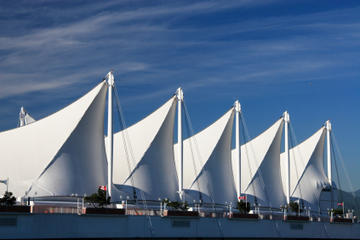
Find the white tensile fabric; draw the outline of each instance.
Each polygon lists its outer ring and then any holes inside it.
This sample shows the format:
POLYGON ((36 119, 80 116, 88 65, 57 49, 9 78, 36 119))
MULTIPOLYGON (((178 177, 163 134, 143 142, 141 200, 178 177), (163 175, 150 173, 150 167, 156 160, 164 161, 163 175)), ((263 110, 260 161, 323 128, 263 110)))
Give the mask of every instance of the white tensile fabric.
MULTIPOLYGON (((280 153, 282 132, 284 123, 283 118, 281 118, 264 132, 245 144, 241 145, 241 185, 242 193, 247 194, 249 199, 255 201, 263 206, 278 208, 286 202, 282 184, 280 165, 280 153)), ((238 174, 236 170, 235 156, 236 152, 232 149, 232 163, 234 175, 234 180, 237 187, 238 182, 238 174)))
POLYGON ((106 170, 107 166, 103 136, 104 132, 104 114, 107 86, 105 80, 88 93, 73 103, 59 111, 49 116, 22 127, 6 131, 0 133, 0 174, 1 178, 9 178, 9 189, 18 197, 23 196, 27 190, 30 196, 55 196, 77 194, 81 195, 94 193, 99 185, 104 185, 106 181, 106 170))
POLYGON ((21 127, 25 125, 29 124, 36 121, 33 117, 32 118, 26 110, 25 110, 23 106, 22 106, 19 113, 19 122, 18 126, 21 127))
MULTIPOLYGON (((290 149, 290 195, 293 200, 299 198, 305 201, 304 204, 311 206, 314 210, 319 208, 319 201, 321 190, 329 183, 323 168, 324 146, 326 131, 325 127, 321 127, 316 133, 298 145, 290 149)), ((284 189, 286 189, 286 177, 285 154, 281 153, 281 165, 284 189)))
MULTIPOLYGON (((142 197, 139 193, 139 190, 143 192, 146 200, 154 200, 167 198, 176 199, 177 195, 176 193, 178 186, 176 171, 174 164, 173 140, 174 132, 174 122, 176 106, 176 97, 174 96, 158 109, 154 112, 142 120, 124 130, 114 134, 113 182, 122 190, 131 189, 136 190, 138 200, 142 197)), ((113 195, 113 199, 119 197, 113 195)))
MULTIPOLYGON (((231 141, 234 113, 234 109, 232 108, 214 123, 195 135, 183 141, 183 153, 184 185, 186 197, 196 200, 200 197, 203 202, 211 203, 213 202, 223 204, 226 202, 236 202, 236 196, 231 167, 231 141)), ((177 152, 177 143, 174 148, 177 152)), ((179 160, 176 157, 176 162, 179 160)))

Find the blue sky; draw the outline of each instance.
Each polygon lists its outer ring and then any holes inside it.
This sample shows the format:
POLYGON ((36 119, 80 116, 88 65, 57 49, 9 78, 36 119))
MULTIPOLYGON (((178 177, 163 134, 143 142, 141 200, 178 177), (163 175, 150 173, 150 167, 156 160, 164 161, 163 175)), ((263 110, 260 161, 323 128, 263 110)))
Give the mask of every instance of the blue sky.
POLYGON ((236 99, 240 100, 251 137, 262 132, 281 116, 284 110, 289 111, 298 142, 307 138, 330 119, 352 181, 356 189, 360 188, 360 149, 359 145, 360 91, 360 1, 279 1, 273 0, 175 1, 33 1, 0 1, 0 131, 16 127, 19 108, 23 105, 37 120, 67 105, 88 91, 102 79, 109 70, 113 68, 127 124, 132 124, 154 110, 170 97, 180 85, 184 88, 186 102, 195 131, 201 130, 222 115, 236 99))

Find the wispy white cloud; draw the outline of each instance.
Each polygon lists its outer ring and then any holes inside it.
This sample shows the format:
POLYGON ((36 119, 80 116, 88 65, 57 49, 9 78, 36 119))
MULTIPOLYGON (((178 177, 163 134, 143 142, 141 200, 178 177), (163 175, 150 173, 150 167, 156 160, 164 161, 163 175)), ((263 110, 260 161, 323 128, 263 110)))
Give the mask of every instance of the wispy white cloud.
MULTIPOLYGON (((103 67, 98 67, 96 68, 88 69, 85 71, 77 71, 61 76, 55 76, 51 73, 38 72, 34 71, 33 73, 7 73, 0 75, 0 83, 2 87, 0 89, 0 99, 15 95, 25 94, 30 92, 43 91, 55 89, 60 89, 76 83, 89 81, 87 79, 94 79, 94 76, 105 75, 107 71, 113 70, 111 68, 103 67)), ((124 62, 120 64, 114 65, 114 69, 123 73, 146 70, 149 66, 146 64, 138 62, 124 62)), ((97 80, 100 81, 101 77, 97 80)))
MULTIPOLYGON (((195 14, 199 12, 212 12, 219 11, 235 7, 247 6, 247 7, 260 5, 261 4, 269 4, 269 1, 257 1, 255 4, 253 1, 245 0, 238 1, 208 1, 195 3, 191 4, 158 6, 154 7, 139 8, 135 10, 124 11, 120 12, 106 12, 75 22, 62 26, 58 26, 50 28, 41 29, 23 36, 7 37, 0 37, 0 49, 23 48, 44 48, 49 43, 52 47, 57 46, 63 47, 80 44, 86 42, 86 38, 81 41, 75 39, 78 37, 97 32, 101 34, 107 33, 101 31, 106 26, 114 24, 125 23, 133 21, 137 22, 138 21, 151 18, 157 18, 175 14, 195 14)), ((151 31, 158 30, 160 29, 150 25, 141 26, 131 24, 131 27, 121 26, 121 32, 138 31, 151 31)), ((102 4, 98 4, 97 7, 103 7, 102 4)), ((91 6, 91 10, 93 10, 95 6, 91 6)), ((113 27, 110 31, 115 29, 113 27)))
MULTIPOLYGON (((290 16, 260 18, 199 27, 185 25, 173 27, 172 24, 198 14, 211 14, 236 8, 253 8, 273 3, 268 1, 220 1, 184 2, 178 3, 172 2, 155 6, 151 4, 147 6, 123 7, 128 4, 109 2, 104 5, 100 3, 92 3, 85 7, 75 7, 70 10, 74 13, 87 12, 92 14, 80 19, 28 31, 21 35, 0 35, 0 49, 8 53, 0 57, 0 69, 3 73, 0 82, 4 86, 0 94, 2 98, 33 91, 45 90, 82 82, 92 74, 97 75, 104 74, 111 68, 120 74, 122 87, 149 84, 156 88, 166 84, 173 86, 182 85, 192 87, 215 85, 227 82, 242 82, 265 83, 287 81, 301 80, 305 73, 311 73, 328 68, 336 64, 336 59, 329 61, 328 56, 314 55, 309 58, 309 52, 326 51, 337 42, 329 37, 325 43, 319 36, 325 32, 330 35, 343 33, 347 46, 358 43, 356 35, 348 35, 358 29, 360 22, 334 22, 330 19, 334 16, 343 16, 354 13, 357 9, 348 9, 290 16), (12 85, 15 78, 21 79, 22 90, 17 90, 12 85), (289 36, 277 37, 274 31, 291 31, 289 36), (265 31, 269 38, 262 39, 255 36, 265 31), (249 33, 255 34, 253 39, 240 37, 249 33), (87 72, 86 76, 74 77, 77 72, 87 72), (294 31, 311 31, 306 36, 294 31), (43 80, 44 76, 53 79, 50 83, 43 80), (18 70, 21 74, 20 78, 14 77, 18 70), (300 77, 287 78, 291 73, 300 77), (241 34, 235 39, 231 36, 241 34)), ((49 8, 49 12, 55 16, 64 16, 56 9, 49 8)))

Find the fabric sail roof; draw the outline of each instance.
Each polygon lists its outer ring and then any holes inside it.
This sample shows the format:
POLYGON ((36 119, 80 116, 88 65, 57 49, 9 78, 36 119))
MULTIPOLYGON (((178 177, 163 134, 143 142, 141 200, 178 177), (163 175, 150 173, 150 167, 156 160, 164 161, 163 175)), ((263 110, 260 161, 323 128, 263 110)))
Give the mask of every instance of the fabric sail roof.
POLYGON ((106 170, 107 166, 103 136, 104 114, 107 86, 107 82, 103 81, 81 98, 66 107, 51 115, 27 125, 0 133, 0 176, 4 178, 9 177, 9 189, 16 197, 24 196, 25 192, 30 196, 48 196, 53 195, 90 194, 96 191, 97 187, 106 183, 106 170))
POLYGON ((148 200, 156 200, 159 198, 164 198, 177 199, 176 191, 178 187, 176 171, 174 164, 173 142, 174 132, 174 122, 176 106, 176 97, 174 96, 159 108, 142 120, 129 127, 125 130, 123 130, 114 134, 114 151, 113 174, 113 181, 121 190, 126 191, 130 186, 130 191, 136 190, 138 199, 141 198, 139 190, 144 193, 144 197, 148 200))
MULTIPOLYGON (((85 95, 66 107, 51 115, 36 121, 22 108, 19 115, 20 127, 0 133, 0 178, 9 178, 9 189, 17 196, 66 196, 74 194, 82 195, 94 193, 99 185, 106 185, 107 173, 107 163, 104 138, 104 116, 107 88, 107 83, 103 81, 85 95)), ((172 200, 178 200, 178 165, 177 144, 174 144, 174 124, 177 101, 175 95, 145 118, 126 129, 114 134, 114 149, 113 180, 118 188, 114 191, 117 195, 132 191, 141 199, 140 192, 145 194, 145 198, 149 200, 168 198, 172 200)), ((184 173, 184 185, 186 197, 216 203, 235 202, 237 198, 235 188, 238 183, 238 175, 236 171, 235 150, 231 150, 234 109, 232 108, 207 128, 183 141, 184 173)), ((282 117, 256 138, 241 146, 241 190, 263 206, 278 207, 286 203, 285 192, 285 154, 280 152, 284 121, 282 117)), ((300 198, 313 208, 319 206, 320 192, 328 183, 323 164, 326 129, 322 127, 313 135, 290 150, 290 192, 292 198, 300 198)), ((114 201, 119 196, 113 196, 114 201)))
MULTIPOLYGON (((231 141, 234 113, 234 109, 232 108, 215 122, 202 131, 183 141, 183 163, 184 185, 186 196, 197 200, 201 197, 204 202, 213 202, 223 204, 230 201, 236 201, 236 197, 232 174, 231 163, 231 141)), ((177 143, 173 147, 177 152, 177 143)), ((176 162, 179 160, 176 157, 176 162)))
MULTIPOLYGON (((284 120, 282 117, 269 128, 261 134, 245 144, 241 145, 241 185, 242 193, 247 194, 249 198, 252 198, 263 206, 278 208, 286 202, 282 184, 280 165, 280 151, 283 126, 284 120)), ((232 162, 235 184, 238 185, 238 174, 236 170, 235 156, 236 152, 232 149, 232 162)))
MULTIPOLYGON (((290 193, 292 198, 299 198, 303 200, 314 209, 319 208, 319 200, 321 191, 328 183, 328 181, 323 167, 324 151, 324 147, 326 131, 325 127, 321 127, 316 133, 296 146, 290 149, 290 193)), ((286 185, 285 172, 285 156, 283 152, 281 155, 281 162, 284 190, 286 185)))

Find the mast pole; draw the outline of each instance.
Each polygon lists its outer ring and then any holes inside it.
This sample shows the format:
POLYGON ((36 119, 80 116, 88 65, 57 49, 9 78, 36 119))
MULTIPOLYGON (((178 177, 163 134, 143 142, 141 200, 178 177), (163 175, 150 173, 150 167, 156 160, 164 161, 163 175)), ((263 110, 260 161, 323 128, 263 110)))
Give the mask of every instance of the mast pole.
POLYGON ((331 152, 331 142, 330 136, 332 128, 330 121, 329 119, 325 124, 325 127, 327 131, 327 173, 330 186, 331 188, 332 186, 332 169, 331 152))
POLYGON ((23 106, 21 106, 19 116, 19 127, 21 127, 25 125, 26 125, 25 122, 25 111, 23 106))
POLYGON ((108 166, 108 177, 107 186, 108 196, 111 197, 112 195, 112 180, 113 172, 112 167, 113 169, 113 125, 112 127, 113 122, 112 115, 112 94, 114 83, 114 76, 112 72, 111 71, 107 74, 108 92, 108 123, 107 136, 108 142, 107 146, 108 166))
POLYGON ((177 106, 178 110, 178 128, 177 132, 178 136, 178 151, 179 169, 179 188, 178 192, 179 194, 180 200, 183 200, 183 146, 182 127, 182 109, 183 95, 183 91, 181 87, 177 89, 176 94, 178 102, 177 106))
POLYGON ((284 148, 285 146, 286 165, 286 198, 287 204, 289 207, 290 201, 290 161, 289 142, 289 131, 288 131, 290 119, 289 113, 286 110, 283 115, 283 116, 285 123, 285 134, 284 132, 285 139, 284 148))
POLYGON ((236 158, 238 178, 237 180, 238 182, 237 189, 237 197, 239 198, 241 195, 241 158, 240 139, 240 130, 239 125, 241 110, 241 106, 238 100, 236 100, 234 104, 235 114, 235 125, 236 127, 235 132, 236 130, 235 136, 235 140, 236 158))

